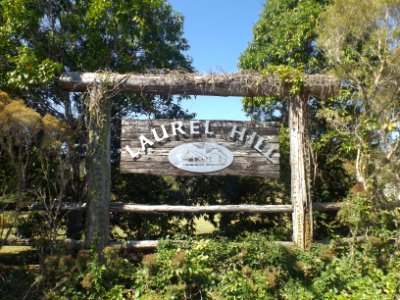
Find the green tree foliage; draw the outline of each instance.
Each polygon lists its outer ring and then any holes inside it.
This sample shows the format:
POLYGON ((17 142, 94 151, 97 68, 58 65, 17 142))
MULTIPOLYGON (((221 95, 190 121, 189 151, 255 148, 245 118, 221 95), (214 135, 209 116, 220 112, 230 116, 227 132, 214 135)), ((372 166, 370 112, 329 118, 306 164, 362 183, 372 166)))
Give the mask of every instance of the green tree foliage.
MULTIPOLYGON (((37 66, 48 63, 54 63, 61 64, 63 70, 84 71, 111 70, 121 72, 143 71, 151 69, 173 69, 178 67, 191 70, 190 61, 183 56, 182 52, 188 49, 187 43, 182 37, 182 16, 173 12, 171 6, 162 0, 152 1, 148 0, 134 1, 69 1, 38 1, 2 1, 1 10, 1 33, 4 38, 1 69, 3 76, 2 86, 10 84, 9 80, 20 80, 11 74, 21 74, 23 80, 33 70, 38 71, 37 66)), ((47 75, 52 75, 51 68, 47 67, 47 75)), ((38 82, 45 83, 39 78, 38 82)))
MULTIPOLYGON (((250 69, 262 72, 275 72, 288 79, 294 77, 296 84, 301 84, 298 81, 302 73, 314 73, 320 71, 323 61, 323 57, 315 47, 315 42, 316 36, 315 27, 318 16, 324 7, 327 1, 319 0, 308 0, 304 1, 292 0, 273 0, 267 1, 258 21, 253 28, 253 39, 243 54, 241 55, 239 65, 241 69, 250 69)), ((244 103, 245 107, 250 114, 254 108, 263 106, 266 110, 267 117, 275 117, 272 113, 274 108, 281 110, 283 105, 277 103, 276 99, 261 97, 256 97, 252 98, 245 98, 244 103)))
POLYGON ((329 127, 350 140, 355 153, 355 162, 351 167, 359 184, 348 199, 350 206, 346 214, 356 227, 365 226, 361 232, 367 231, 369 226, 381 222, 380 229, 398 227, 398 212, 391 210, 388 217, 387 205, 398 202, 400 192, 398 188, 400 180, 398 169, 400 165, 400 66, 399 62, 400 40, 400 2, 391 0, 367 1, 345 1, 337 0, 322 14, 318 29, 319 34, 318 45, 327 58, 330 71, 343 80, 344 91, 337 97, 327 102, 325 108, 318 113, 328 121, 329 127), (370 207, 369 212, 356 217, 351 211, 363 211, 363 207, 370 207))
MULTIPOLYGON (((374 178, 375 170, 369 168, 369 162, 375 158, 384 157, 390 162, 398 156, 399 141, 397 137, 399 133, 399 89, 400 67, 398 62, 400 35, 400 1, 363 1, 359 2, 349 1, 336 1, 322 16, 319 27, 320 35, 318 42, 329 60, 332 71, 345 81, 347 91, 340 97, 338 106, 330 117, 331 123, 355 135, 358 152, 356 169, 358 180, 367 186, 368 180, 374 178), (333 27, 333 23, 340 24, 333 27)), ((398 172, 392 173, 395 179, 399 182, 398 172)), ((397 165, 389 163, 388 167, 397 165)))
POLYGON ((255 25, 253 29, 253 39, 245 52, 240 59, 240 66, 243 68, 248 68, 256 70, 261 70, 270 65, 283 65, 295 68, 303 68, 310 71, 314 70, 318 67, 321 56, 316 50, 312 42, 316 39, 315 28, 316 20, 326 1, 319 1, 313 0, 301 1, 293 0, 277 1, 273 0, 267 2, 260 16, 259 20, 255 25))
MULTIPOLYGON (((258 21, 253 28, 253 39, 240 58, 239 66, 243 69, 252 69, 264 73, 275 73, 284 81, 292 94, 301 93, 304 74, 322 73, 326 64, 326 60, 323 54, 316 46, 317 33, 316 27, 319 16, 327 7, 329 1, 309 0, 304 1, 292 0, 277 1, 273 0, 266 3, 258 21)), ((327 127, 327 121, 317 113, 321 109, 324 99, 308 99, 311 115, 311 134, 313 153, 313 167, 312 171, 313 189, 313 201, 339 201, 345 197, 353 183, 350 172, 343 163, 347 159, 351 160, 355 154, 353 145, 349 136, 345 135, 338 135, 336 131, 327 127)), ((287 100, 276 97, 248 97, 243 100, 245 109, 249 115, 256 119, 277 121, 282 123, 281 130, 281 181, 285 184, 281 188, 283 192, 290 191, 289 141, 287 124, 288 120, 287 100)), ((325 225, 317 227, 316 236, 328 233, 323 229, 332 219, 333 215, 319 214, 325 225)))
MULTIPOLYGON (((239 68, 246 70, 253 70, 267 74, 272 73, 277 74, 286 84, 292 94, 296 94, 301 90, 304 74, 316 72, 320 69, 323 59, 315 46, 315 28, 317 17, 325 5, 325 1, 309 0, 305 1, 291 0, 272 0, 266 1, 258 22, 253 26, 253 39, 240 57, 239 68)), ((254 119, 278 121, 282 124, 280 129, 281 135, 280 151, 281 155, 281 182, 274 188, 284 195, 287 202, 290 197, 289 140, 287 126, 287 101, 278 97, 247 97, 243 99, 244 110, 254 119)), ((331 194, 328 187, 323 187, 327 194, 331 194)))
MULTIPOLYGON (((86 172, 85 164, 87 137, 86 124, 86 93, 68 93, 59 90, 55 79, 63 71, 112 71, 124 73, 129 72, 151 72, 157 69, 180 69, 192 71, 191 62, 183 53, 188 47, 187 41, 182 37, 183 17, 173 11, 171 6, 165 0, 113 1, 40 1, 22 1, 0 1, 0 36, 2 40, 0 47, 0 88, 21 99, 30 107, 42 115, 48 113, 67 123, 74 135, 69 150, 73 173, 66 192, 72 201, 85 201, 86 172)), ((117 95, 112 100, 112 142, 113 178, 115 182, 125 181, 130 185, 141 185, 142 179, 118 175, 118 169, 120 122, 121 118, 138 114, 146 114, 150 117, 191 117, 188 113, 182 110, 179 103, 183 98, 175 99, 165 96, 131 95, 117 95)), ((68 235, 79 239, 76 226, 83 223, 80 213, 69 213, 70 225, 68 235)), ((116 195, 124 194, 115 183, 113 189, 116 195)), ((150 194, 154 191, 146 190, 150 194)))
MULTIPOLYGON (((76 131, 84 130, 84 126, 79 121, 84 119, 84 96, 70 95, 58 90, 54 78, 62 71, 92 71, 105 70, 119 72, 144 72, 156 69, 180 69, 191 70, 190 60, 182 54, 188 47, 186 40, 182 36, 182 16, 174 12, 169 4, 162 0, 118 1, 38 1, 2 1, 0 7, 0 34, 2 38, 0 57, 0 88, 23 99, 40 113, 50 112, 63 118, 67 118, 76 131)), ((159 111, 167 111, 172 104, 171 97, 124 96, 114 100, 114 112, 118 118, 134 112, 153 114, 159 111)), ((171 113, 179 114, 180 110, 176 110, 171 113)))

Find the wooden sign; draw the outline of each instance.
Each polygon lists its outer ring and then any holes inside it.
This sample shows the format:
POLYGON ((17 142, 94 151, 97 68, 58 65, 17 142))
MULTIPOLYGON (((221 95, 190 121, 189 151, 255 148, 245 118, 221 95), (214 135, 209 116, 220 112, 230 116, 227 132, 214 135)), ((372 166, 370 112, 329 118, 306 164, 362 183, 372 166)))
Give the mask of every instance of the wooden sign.
POLYGON ((120 172, 125 173, 141 173, 159 175, 188 176, 201 175, 220 175, 255 176, 269 178, 279 178, 279 149, 278 128, 275 123, 260 123, 233 121, 194 120, 122 120, 120 172))

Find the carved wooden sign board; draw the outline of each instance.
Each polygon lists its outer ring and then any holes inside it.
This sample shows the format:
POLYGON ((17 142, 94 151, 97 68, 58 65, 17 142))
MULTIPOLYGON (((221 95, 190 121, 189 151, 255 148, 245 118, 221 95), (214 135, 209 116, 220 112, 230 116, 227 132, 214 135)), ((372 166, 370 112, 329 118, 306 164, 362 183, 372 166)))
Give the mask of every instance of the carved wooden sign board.
POLYGON ((122 120, 120 169, 121 173, 139 173, 159 175, 185 176, 204 175, 220 175, 253 176, 269 178, 279 178, 279 151, 278 126, 274 123, 261 123, 234 121, 195 120, 122 120))

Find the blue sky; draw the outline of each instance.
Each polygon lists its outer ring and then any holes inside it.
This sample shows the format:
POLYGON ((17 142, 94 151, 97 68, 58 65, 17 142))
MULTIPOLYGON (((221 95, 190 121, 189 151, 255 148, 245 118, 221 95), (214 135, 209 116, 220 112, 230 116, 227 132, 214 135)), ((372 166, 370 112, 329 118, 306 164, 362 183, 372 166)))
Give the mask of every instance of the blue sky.
MULTIPOLYGON (((211 72, 218 73, 224 72, 229 73, 236 72, 240 54, 245 50, 252 37, 252 28, 258 19, 263 7, 264 0, 201 0, 196 1, 182 0, 169 0, 174 10, 181 13, 184 17, 184 36, 188 41, 190 49, 186 54, 193 59, 193 65, 199 73, 205 73, 211 72)), ((197 113, 196 119, 215 119, 246 120, 248 119, 242 110, 241 97, 209 97, 199 96, 183 102, 183 106, 191 111, 197 113)))

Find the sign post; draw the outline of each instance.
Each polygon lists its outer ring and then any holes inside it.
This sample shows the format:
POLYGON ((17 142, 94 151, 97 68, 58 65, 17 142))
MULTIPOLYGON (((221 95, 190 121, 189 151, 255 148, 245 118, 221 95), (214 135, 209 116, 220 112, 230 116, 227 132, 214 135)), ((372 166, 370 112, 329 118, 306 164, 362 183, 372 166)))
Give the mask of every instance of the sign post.
MULTIPOLYGON (((262 133, 252 129, 250 123, 234 124, 228 121, 192 121, 172 121, 164 123, 156 123, 165 121, 154 120, 150 121, 123 121, 122 138, 121 171, 125 173, 141 173, 163 175, 182 175, 187 176, 200 175, 250 175, 276 179, 279 174, 279 155, 278 130, 276 126, 268 132, 262 133), (183 169, 180 162, 175 162, 173 154, 169 156, 171 150, 187 142, 193 146, 184 146, 189 150, 197 143, 209 143, 219 145, 233 153, 233 162, 226 165, 220 160, 221 168, 195 172, 191 169, 183 169), (229 124, 226 126, 218 126, 218 122, 229 124)), ((303 91, 304 98, 291 96, 288 88, 278 76, 272 74, 268 76, 257 74, 192 74, 186 73, 154 74, 76 73, 68 72, 59 77, 60 88, 68 91, 85 92, 94 84, 104 82, 116 92, 145 93, 161 95, 207 95, 230 96, 278 96, 282 98, 290 98, 290 126, 291 157, 293 221, 293 236, 295 244, 305 251, 312 240, 312 208, 310 182, 310 157, 308 105, 306 98, 326 98, 336 94, 341 84, 336 78, 319 74, 305 75, 303 91)), ((109 158, 109 128, 105 131, 102 123, 100 127, 94 126, 89 128, 91 132, 101 132, 99 137, 94 139, 90 149, 97 154, 91 158, 93 165, 88 171, 94 175, 88 177, 88 186, 92 186, 89 198, 89 211, 93 212, 92 217, 96 223, 96 209, 103 216, 109 210, 105 206, 110 200, 110 187, 102 189, 95 180, 101 178, 101 184, 110 185, 107 157, 109 158), (101 199, 100 203, 93 202, 97 199, 101 199), (102 168, 102 162, 108 167, 102 168)), ((200 153, 187 157, 186 164, 192 159, 192 164, 213 164, 213 156, 208 145, 202 144, 200 153)), ((108 120, 109 113, 99 116, 92 113, 93 120, 104 116, 108 120)), ((182 148, 178 148, 176 157, 182 158, 182 148)), ((88 236, 96 236, 89 227, 88 236)), ((256 128, 262 129, 262 125, 255 125, 256 128)), ((101 236, 106 236, 106 231, 101 236)), ((227 154, 225 150, 220 151, 227 154)))

